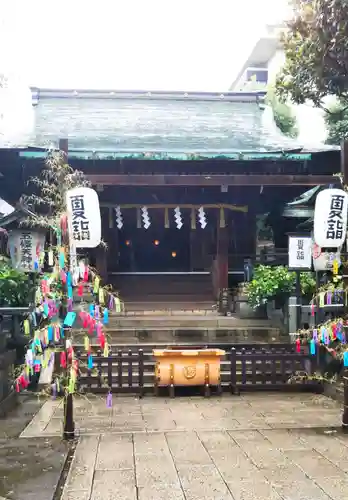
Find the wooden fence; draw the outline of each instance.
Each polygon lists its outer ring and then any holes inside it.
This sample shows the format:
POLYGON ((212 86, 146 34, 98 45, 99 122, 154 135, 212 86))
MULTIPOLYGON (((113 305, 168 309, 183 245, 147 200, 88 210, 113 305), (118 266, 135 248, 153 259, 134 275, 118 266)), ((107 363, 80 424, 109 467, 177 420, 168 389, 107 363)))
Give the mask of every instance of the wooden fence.
MULTIPOLYGON (((316 365, 316 359, 307 354, 273 348, 255 348, 243 349, 233 348, 227 352, 221 363, 221 384, 217 389, 227 390, 234 394, 238 394, 242 391, 292 390, 321 392, 321 385, 317 382, 309 379, 293 376, 299 373, 311 373, 316 365)), ((114 393, 135 393, 142 396, 146 393, 155 393, 155 362, 151 352, 140 349, 135 351, 133 350, 110 352, 108 357, 103 356, 101 350, 92 356, 93 362, 93 367, 88 367, 87 357, 85 353, 77 351, 77 355, 80 361, 80 374, 78 382, 79 390, 83 392, 102 393, 110 390, 114 393)))
POLYGON ((131 350, 125 351, 119 350, 114 353, 110 349, 108 357, 103 356, 102 352, 98 350, 96 355, 92 355, 93 363, 93 368, 88 368, 88 361, 87 356, 78 351, 77 356, 80 361, 80 375, 78 381, 78 389, 83 391, 92 392, 107 392, 111 390, 116 393, 137 393, 142 397, 144 390, 144 351, 140 349, 135 352, 131 350))
POLYGON ((233 347, 229 353, 230 371, 230 389, 232 393, 237 394, 244 390, 284 390, 303 389, 317 391, 321 389, 317 381, 312 381, 305 377, 297 379, 293 375, 300 374, 311 375, 316 365, 316 357, 312 357, 304 353, 288 352, 280 352, 275 349, 257 351, 255 348, 250 351, 243 349, 240 352, 233 347), (291 379, 293 376, 293 384, 291 379))

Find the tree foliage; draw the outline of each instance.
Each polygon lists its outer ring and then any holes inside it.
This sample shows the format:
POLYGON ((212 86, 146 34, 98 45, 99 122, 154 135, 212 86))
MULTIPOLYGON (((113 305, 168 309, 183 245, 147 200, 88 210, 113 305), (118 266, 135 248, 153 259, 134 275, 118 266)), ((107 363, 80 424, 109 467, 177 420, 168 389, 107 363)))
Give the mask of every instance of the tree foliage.
POLYGON ((327 143, 334 145, 340 145, 342 141, 348 138, 348 109, 346 105, 339 100, 336 104, 329 108, 329 112, 325 114, 325 120, 328 132, 327 143))
POLYGON ((65 156, 63 152, 53 152, 48 155, 45 166, 38 177, 33 177, 29 180, 29 184, 34 188, 35 192, 27 196, 23 196, 22 201, 34 211, 35 215, 23 222, 26 225, 48 229, 60 227, 60 218, 66 211, 66 192, 70 189, 80 186, 89 186, 90 184, 81 171, 74 170, 66 161, 65 156))
POLYGON ((281 102, 277 96, 273 88, 268 90, 266 102, 272 109, 274 121, 278 129, 285 135, 293 138, 297 137, 298 133, 296 118, 289 105, 288 106, 285 102, 281 102))
POLYGON ((348 0, 292 0, 294 10, 292 19, 288 23, 283 39, 286 61, 284 66, 276 81, 277 94, 283 101, 290 99, 297 104, 302 104, 309 100, 313 102, 316 107, 323 107, 323 98, 330 95, 338 97, 342 103, 348 103, 348 0))

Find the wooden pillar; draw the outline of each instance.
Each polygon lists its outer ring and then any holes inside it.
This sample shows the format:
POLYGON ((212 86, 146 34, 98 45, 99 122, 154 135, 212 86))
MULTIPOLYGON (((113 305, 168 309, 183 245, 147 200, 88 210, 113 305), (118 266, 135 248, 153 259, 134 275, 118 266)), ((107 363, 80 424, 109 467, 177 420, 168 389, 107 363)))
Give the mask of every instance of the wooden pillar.
POLYGON ((217 229, 217 244, 216 261, 217 271, 217 283, 219 292, 223 289, 228 287, 228 245, 229 241, 228 228, 226 227, 220 227, 220 224, 218 220, 217 229))
POLYGON ((255 213, 249 211, 245 213, 244 224, 244 244, 245 246, 244 251, 246 254, 243 258, 248 258, 255 259, 256 251, 256 242, 257 232, 256 217, 255 213))
POLYGON ((346 140, 342 142, 341 147, 341 172, 342 176, 343 184, 347 185, 348 183, 348 140, 346 140))

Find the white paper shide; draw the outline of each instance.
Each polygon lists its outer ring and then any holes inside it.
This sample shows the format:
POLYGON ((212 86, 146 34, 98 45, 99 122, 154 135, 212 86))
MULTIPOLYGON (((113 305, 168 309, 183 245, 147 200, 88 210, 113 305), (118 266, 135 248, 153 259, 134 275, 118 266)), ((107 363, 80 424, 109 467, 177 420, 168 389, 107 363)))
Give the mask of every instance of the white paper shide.
POLYGON ((95 248, 101 243, 101 216, 98 196, 95 190, 87 187, 78 187, 67 191, 66 200, 68 220, 69 237, 76 248, 95 248))
POLYGON ((289 260, 288 264, 290 269, 311 269, 312 263, 312 241, 310 237, 293 236, 289 236, 288 256, 289 260))
POLYGON ((337 189, 327 189, 320 192, 317 196, 315 205, 314 222, 314 240, 317 245, 322 248, 340 248, 344 242, 346 234, 347 226, 348 195, 343 190, 337 189))

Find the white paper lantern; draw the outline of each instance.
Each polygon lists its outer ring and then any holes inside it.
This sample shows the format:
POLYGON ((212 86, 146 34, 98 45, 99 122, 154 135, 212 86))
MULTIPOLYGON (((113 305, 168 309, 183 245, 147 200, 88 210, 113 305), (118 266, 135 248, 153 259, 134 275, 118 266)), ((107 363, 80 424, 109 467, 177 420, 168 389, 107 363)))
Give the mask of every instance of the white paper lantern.
POLYGON ((41 257, 44 250, 45 236, 44 234, 38 232, 34 232, 30 230, 14 230, 9 233, 8 240, 8 246, 13 268, 26 272, 39 272, 41 269, 41 257))
POLYGON ((98 196, 95 190, 87 187, 78 187, 68 191, 66 197, 69 234, 69 238, 74 242, 75 248, 95 248, 101 243, 101 216, 98 196))
POLYGON ((327 189, 320 192, 317 196, 315 205, 314 224, 314 240, 316 244, 323 248, 337 248, 341 247, 345 239, 347 226, 347 221, 348 199, 347 195, 343 190, 337 189, 327 189))

